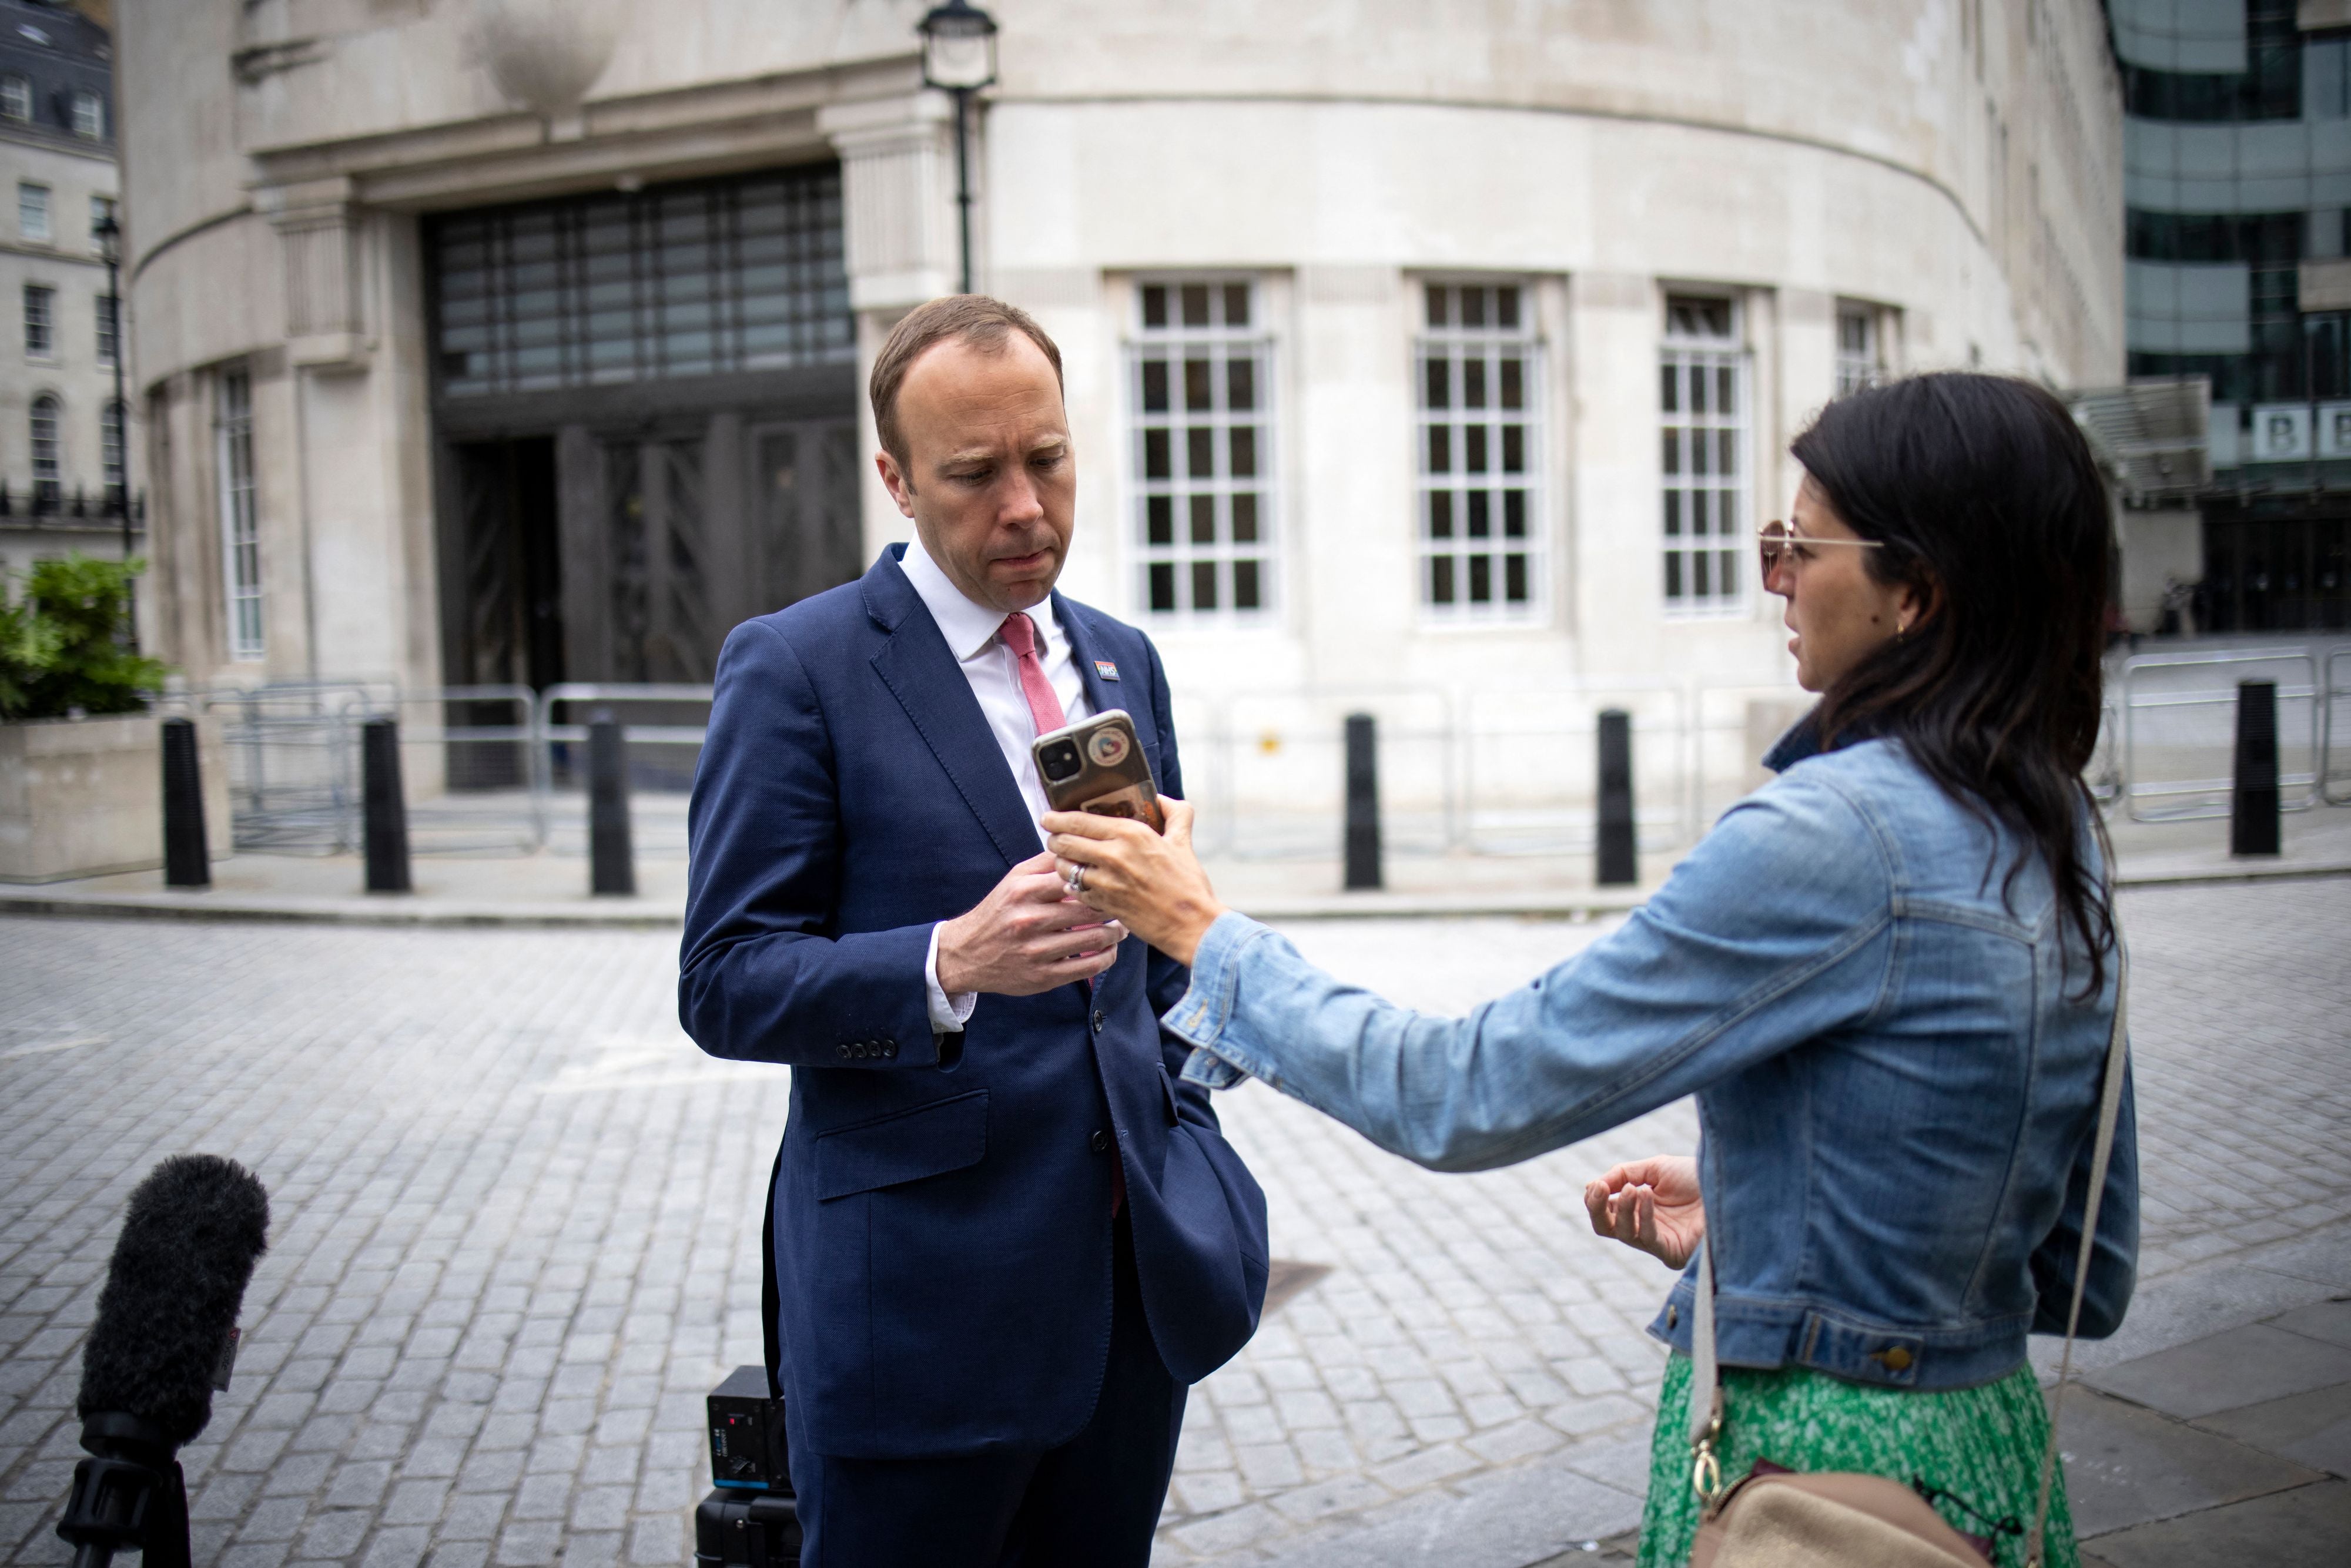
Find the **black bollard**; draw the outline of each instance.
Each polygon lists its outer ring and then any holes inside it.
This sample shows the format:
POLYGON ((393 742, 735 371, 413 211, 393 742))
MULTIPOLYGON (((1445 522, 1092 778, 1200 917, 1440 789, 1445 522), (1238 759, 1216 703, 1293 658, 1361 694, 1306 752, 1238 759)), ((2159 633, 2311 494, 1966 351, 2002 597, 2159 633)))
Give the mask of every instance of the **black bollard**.
POLYGON ((606 710, 598 709, 589 725, 590 823, 591 894, 633 895, 636 891, 632 855, 625 739, 622 727, 606 710))
POLYGON ((1597 883, 1604 886, 1634 884, 1638 881, 1634 808, 1630 715, 1621 710, 1606 710, 1598 715, 1598 791, 1597 883))
POLYGON ((186 717, 172 717, 162 721, 162 772, 165 884, 173 887, 208 887, 211 883, 196 731, 193 722, 186 717))
POLYGON ((1353 714, 1344 719, 1345 786, 1344 854, 1344 888, 1348 890, 1375 890, 1384 886, 1378 806, 1375 719, 1369 714, 1353 714))
POLYGON ((394 718, 381 717, 367 720, 362 727, 362 779, 365 888, 368 893, 409 893, 413 891, 404 798, 401 773, 398 728, 394 718))
POLYGON ((2239 685, 2230 851, 2234 855, 2275 855, 2282 852, 2276 685, 2273 681, 2241 681, 2239 685))

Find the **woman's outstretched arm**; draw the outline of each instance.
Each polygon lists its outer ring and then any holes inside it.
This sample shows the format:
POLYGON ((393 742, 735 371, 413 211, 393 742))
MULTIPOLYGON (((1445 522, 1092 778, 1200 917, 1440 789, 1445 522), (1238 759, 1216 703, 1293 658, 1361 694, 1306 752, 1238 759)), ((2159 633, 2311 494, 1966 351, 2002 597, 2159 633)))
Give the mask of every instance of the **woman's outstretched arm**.
POLYGON ((1791 778, 1735 807, 1626 925, 1527 986, 1453 1019, 1397 1007, 1309 965, 1280 935, 1218 904, 1188 846, 1189 810, 1173 811, 1165 840, 1137 823, 1069 815, 1048 817, 1051 846, 1070 873, 1083 868, 1083 898, 1192 967, 1191 985, 1163 1022, 1196 1048, 1184 1076, 1219 1086, 1253 1075, 1339 1119, 1385 1148, 1435 1169, 1477 1169, 1517 1162, 1602 1131, 1868 1014, 1888 993, 1892 897, 1885 854, 1860 813, 1832 787, 1791 778))

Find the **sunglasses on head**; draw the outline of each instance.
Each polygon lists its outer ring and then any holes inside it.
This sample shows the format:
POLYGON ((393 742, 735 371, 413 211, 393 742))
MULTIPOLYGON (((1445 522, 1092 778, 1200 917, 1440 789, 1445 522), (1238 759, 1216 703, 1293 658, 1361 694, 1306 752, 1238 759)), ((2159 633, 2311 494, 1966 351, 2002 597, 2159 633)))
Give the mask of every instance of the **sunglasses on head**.
POLYGON ((1798 533, 1786 522, 1776 520, 1766 523, 1758 532, 1760 557, 1765 580, 1785 560, 1793 563, 1792 552, 1797 546, 1844 546, 1858 548, 1882 548, 1883 540, 1839 538, 1823 538, 1798 533))

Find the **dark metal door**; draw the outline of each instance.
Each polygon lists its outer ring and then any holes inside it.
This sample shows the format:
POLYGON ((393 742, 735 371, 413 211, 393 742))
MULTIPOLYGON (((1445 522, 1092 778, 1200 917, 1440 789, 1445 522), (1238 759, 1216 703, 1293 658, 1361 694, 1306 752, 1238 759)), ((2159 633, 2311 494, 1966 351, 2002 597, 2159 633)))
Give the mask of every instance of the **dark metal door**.
POLYGON ((748 613, 765 613, 856 578, 862 570, 862 532, 859 515, 857 431, 852 422, 759 423, 749 427, 745 444, 750 469, 745 491, 750 512, 748 544, 757 598, 748 613))
POLYGON ((542 438, 459 444, 453 451, 466 608, 456 660, 447 677, 450 685, 527 684, 540 688, 565 679, 560 605, 561 578, 556 523, 553 442, 542 438))
POLYGON ((603 444, 610 571, 611 679, 633 682, 709 683, 718 647, 727 628, 712 612, 703 439, 614 440, 603 444))

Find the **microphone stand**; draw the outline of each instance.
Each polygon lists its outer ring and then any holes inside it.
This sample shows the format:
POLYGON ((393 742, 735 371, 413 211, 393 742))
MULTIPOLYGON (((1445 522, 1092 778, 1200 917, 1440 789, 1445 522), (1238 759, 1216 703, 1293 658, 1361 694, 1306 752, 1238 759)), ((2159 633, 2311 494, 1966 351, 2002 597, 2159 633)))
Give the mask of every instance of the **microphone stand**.
POLYGON ((80 1442, 90 1456, 77 1464, 72 1490, 57 1533, 76 1547, 72 1568, 109 1568, 118 1551, 141 1552, 141 1568, 192 1568, 184 1478, 168 1435, 149 1422, 121 1412, 97 1412, 85 1418, 80 1442))

